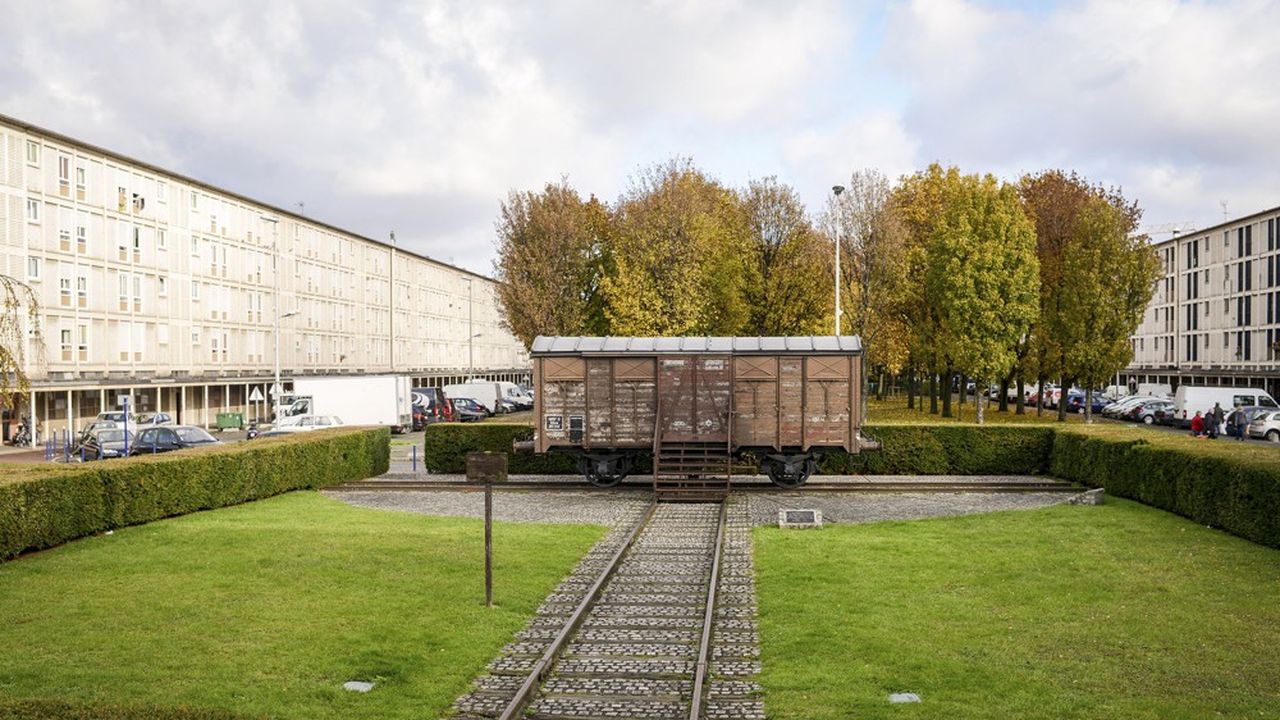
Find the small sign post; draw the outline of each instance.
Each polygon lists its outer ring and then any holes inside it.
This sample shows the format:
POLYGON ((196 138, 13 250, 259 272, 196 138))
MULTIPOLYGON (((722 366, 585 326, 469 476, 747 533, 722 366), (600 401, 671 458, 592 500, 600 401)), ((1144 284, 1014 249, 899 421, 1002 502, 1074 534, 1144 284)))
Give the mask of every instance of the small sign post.
POLYGON ((501 483, 507 481, 507 454, 500 452, 469 452, 466 458, 466 469, 467 481, 471 483, 484 483, 485 555, 485 603, 487 607, 492 607, 492 487, 495 482, 501 483))

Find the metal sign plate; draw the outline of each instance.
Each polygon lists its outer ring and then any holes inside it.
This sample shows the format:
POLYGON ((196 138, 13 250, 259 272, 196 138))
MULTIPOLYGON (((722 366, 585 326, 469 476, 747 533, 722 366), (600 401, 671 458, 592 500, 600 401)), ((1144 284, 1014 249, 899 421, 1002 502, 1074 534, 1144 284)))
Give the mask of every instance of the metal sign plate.
POLYGON ((508 459, 506 453, 496 452, 468 452, 466 458, 466 473, 468 482, 479 483, 501 483, 507 481, 508 459))
POLYGON ((820 510, 812 509, 783 509, 778 511, 778 524, 781 529, 799 529, 822 528, 822 516, 820 510))

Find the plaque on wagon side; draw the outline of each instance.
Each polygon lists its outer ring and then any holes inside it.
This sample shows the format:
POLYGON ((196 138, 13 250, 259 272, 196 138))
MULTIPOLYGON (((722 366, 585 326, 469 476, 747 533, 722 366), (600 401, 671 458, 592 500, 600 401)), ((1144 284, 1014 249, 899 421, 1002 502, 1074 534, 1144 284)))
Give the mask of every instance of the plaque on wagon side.
POLYGON ((783 529, 817 529, 822 527, 822 515, 820 510, 814 509, 779 509, 778 514, 778 526, 783 529))
POLYGON ((502 483, 507 481, 508 469, 508 458, 505 452, 469 452, 466 456, 466 473, 467 481, 473 483, 502 483))

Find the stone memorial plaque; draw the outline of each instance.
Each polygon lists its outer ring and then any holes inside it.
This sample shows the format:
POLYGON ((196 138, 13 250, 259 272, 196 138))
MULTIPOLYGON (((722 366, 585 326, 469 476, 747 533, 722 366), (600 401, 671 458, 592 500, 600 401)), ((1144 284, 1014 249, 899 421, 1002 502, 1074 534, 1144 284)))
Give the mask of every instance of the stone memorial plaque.
POLYGON ((822 527, 822 516, 820 510, 812 509, 783 509, 778 511, 778 527, 785 529, 806 529, 822 527))
POLYGON ((466 457, 466 474, 468 482, 477 483, 499 483, 506 482, 507 478, 508 459, 506 453, 494 452, 469 452, 466 457))

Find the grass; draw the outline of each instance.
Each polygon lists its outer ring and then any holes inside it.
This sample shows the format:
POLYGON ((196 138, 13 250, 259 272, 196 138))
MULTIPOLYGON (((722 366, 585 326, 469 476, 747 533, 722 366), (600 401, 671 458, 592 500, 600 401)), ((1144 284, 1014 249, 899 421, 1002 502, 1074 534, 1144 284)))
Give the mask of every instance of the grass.
MULTIPOLYGON (((905 394, 880 400, 868 399, 868 421, 872 424, 923 424, 976 423, 976 407, 971 397, 964 405, 958 404, 958 395, 952 395, 952 418, 941 417, 941 399, 938 414, 928 413, 929 401, 927 395, 922 399, 917 397, 917 408, 907 409, 905 394)), ((1015 413, 1015 406, 1011 401, 1008 411, 1003 413, 998 411, 998 402, 992 400, 983 413, 986 424, 1057 424, 1057 410, 1045 408, 1042 416, 1037 416, 1035 406, 1027 406, 1022 416, 1015 413)), ((1083 425, 1084 415, 1067 412, 1066 423, 1083 425)), ((1099 415, 1096 420, 1102 421, 1099 415)))
POLYGON ((1276 717, 1280 696, 1280 553, 1134 503, 1113 499, 1098 507, 1060 506, 1046 509, 923 521, 835 527, 805 532, 760 528, 755 533, 766 710, 775 718, 1044 718, 1175 719, 1276 717), (889 705, 890 692, 916 692, 923 698, 919 705, 889 705))
POLYGON ((483 523, 356 508, 308 492, 127 528, 0 565, 0 701, 29 698, 224 709, 243 714, 284 718, 435 718, 451 704, 604 530, 598 527, 495 523, 495 609, 483 607, 483 523), (367 694, 345 692, 339 686, 351 679, 377 680, 379 687, 367 694))

